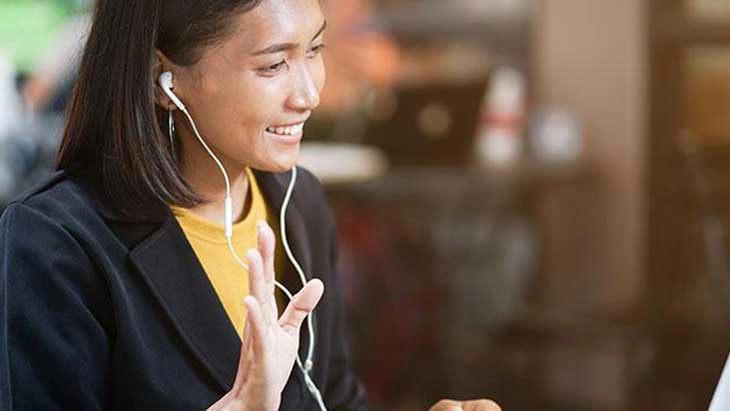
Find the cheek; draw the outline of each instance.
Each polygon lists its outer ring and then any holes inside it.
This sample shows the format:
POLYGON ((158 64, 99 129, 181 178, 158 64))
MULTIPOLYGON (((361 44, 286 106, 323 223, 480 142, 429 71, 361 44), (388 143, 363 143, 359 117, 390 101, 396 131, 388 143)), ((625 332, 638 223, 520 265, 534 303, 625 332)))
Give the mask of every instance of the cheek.
POLYGON ((317 64, 313 72, 314 81, 319 91, 321 92, 326 82, 326 69, 324 61, 320 56, 319 60, 319 64, 317 64))
POLYGON ((257 130, 262 131, 276 120, 285 99, 284 87, 276 84, 260 84, 256 87, 247 87, 237 90, 229 103, 235 107, 232 120, 229 124, 236 124, 241 127, 252 132, 257 130))

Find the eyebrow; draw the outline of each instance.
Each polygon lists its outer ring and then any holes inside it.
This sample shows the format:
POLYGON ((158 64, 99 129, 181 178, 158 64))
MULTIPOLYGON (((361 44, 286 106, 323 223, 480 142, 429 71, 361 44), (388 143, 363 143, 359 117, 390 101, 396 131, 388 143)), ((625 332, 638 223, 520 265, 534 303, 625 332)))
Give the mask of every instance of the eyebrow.
MULTIPOLYGON (((290 50, 295 49, 299 47, 299 43, 278 43, 280 44, 275 44, 258 51, 252 53, 252 55, 257 56, 267 54, 272 54, 290 50)), ((317 33, 313 36, 312 41, 321 35, 325 29, 327 25, 326 19, 323 24, 317 33)))

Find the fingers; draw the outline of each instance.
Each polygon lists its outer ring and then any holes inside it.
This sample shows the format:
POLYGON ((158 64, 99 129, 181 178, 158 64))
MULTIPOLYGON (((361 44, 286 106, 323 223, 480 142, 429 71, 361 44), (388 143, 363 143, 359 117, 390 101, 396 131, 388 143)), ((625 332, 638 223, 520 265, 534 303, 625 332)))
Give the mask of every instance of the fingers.
POLYGON ((259 221, 258 226, 258 233, 259 251, 263 259, 264 276, 267 286, 271 289, 270 292, 274 292, 274 287, 275 271, 274 267, 276 238, 274 232, 265 221, 259 221))
POLYGON ((444 399, 432 406, 429 411, 501 411, 501 408, 493 401, 485 399, 466 401, 461 402, 457 401, 444 399))
POLYGON ((263 310, 267 317, 271 317, 271 322, 275 321, 278 314, 275 302, 273 290, 267 287, 264 277, 264 271, 262 257, 258 250, 252 249, 247 252, 246 257, 248 261, 249 271, 249 280, 250 294, 255 297, 261 305, 263 310))
POLYGON ((501 411, 501 408, 494 402, 490 400, 484 399, 479 399, 481 400, 466 401, 462 403, 462 408, 463 406, 464 411, 501 411))
POLYGON ((250 294, 256 298, 260 302, 266 301, 266 293, 263 275, 263 264, 261 254, 256 250, 252 249, 247 252, 246 257, 248 264, 248 270, 250 294))
POLYGON ((463 408, 461 407, 461 403, 457 401, 444 399, 439 401, 430 408, 429 411, 463 411, 463 408))
POLYGON ((266 331, 267 327, 262 307, 258 300, 250 295, 244 298, 244 303, 248 311, 248 317, 247 324, 250 328, 251 343, 255 354, 261 355, 265 352, 265 348, 267 335, 266 331))
POLYGON ((244 327, 241 350, 239 358, 239 364, 233 388, 236 390, 240 388, 245 381, 247 375, 249 363, 246 358, 250 355, 249 352, 252 348, 252 333, 251 316, 247 314, 244 327))
POLYGON ((324 284, 318 279, 313 279, 307 283, 304 288, 294 295, 281 317, 279 323, 283 330, 292 335, 298 335, 302 322, 306 317, 316 306, 322 297, 324 290, 324 284))

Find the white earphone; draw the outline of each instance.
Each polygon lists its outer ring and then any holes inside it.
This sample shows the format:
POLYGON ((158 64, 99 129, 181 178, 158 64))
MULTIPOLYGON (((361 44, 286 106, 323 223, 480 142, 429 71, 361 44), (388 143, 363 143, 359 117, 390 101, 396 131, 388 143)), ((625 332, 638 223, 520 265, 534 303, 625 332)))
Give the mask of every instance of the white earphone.
POLYGON ((184 110, 185 106, 179 99, 172 91, 173 86, 172 84, 173 74, 169 71, 165 71, 160 75, 159 80, 160 85, 166 94, 173 102, 179 109, 184 110))
MULTIPOLYGON (((248 265, 240 259, 232 244, 232 206, 230 180, 225 168, 206 143, 198 131, 194 121, 186 107, 173 91, 173 74, 168 70, 159 75, 159 84, 163 91, 171 100, 175 106, 185 114, 198 140, 218 166, 224 178, 226 186, 226 196, 224 204, 224 222, 225 232, 230 252, 238 263, 248 272, 248 265)), ((321 393, 309 374, 313 366, 313 357, 315 342, 313 313, 307 316, 307 325, 309 333, 309 345, 306 359, 303 364, 298 354, 296 358, 296 363, 303 374, 307 388, 315 399, 322 411, 327 411, 321 393)), ((281 240, 288 258, 299 275, 304 287, 307 283, 307 279, 301 267, 292 253, 287 240, 285 221, 286 210, 290 200, 297 177, 297 167, 294 165, 289 186, 285 195, 279 218, 281 240)), ((275 285, 291 300, 293 297, 291 292, 279 281, 275 281, 275 285)))

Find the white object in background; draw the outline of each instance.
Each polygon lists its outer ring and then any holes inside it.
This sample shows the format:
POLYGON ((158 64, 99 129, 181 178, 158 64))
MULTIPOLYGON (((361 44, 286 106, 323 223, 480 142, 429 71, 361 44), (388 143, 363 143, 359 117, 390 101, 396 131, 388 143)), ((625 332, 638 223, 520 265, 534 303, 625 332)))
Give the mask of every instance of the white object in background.
POLYGON ((22 110, 20 97, 18 93, 15 78, 15 69, 8 58, 4 55, 0 53, 0 109, 0 136, 0 140, 6 138, 13 132, 19 128, 19 124, 22 119, 22 110))
POLYGON ((712 399, 708 411, 725 411, 730 410, 730 356, 726 362, 712 399))
POLYGON ((549 110, 537 114, 531 125, 530 136, 530 144, 533 152, 538 158, 547 162, 572 162, 578 160, 582 152, 582 127, 573 113, 567 110, 549 110))
POLYGON ((475 142, 478 159, 483 164, 500 167, 513 165, 521 158, 523 147, 523 140, 522 135, 524 123, 525 101, 525 76, 518 70, 511 67, 500 67, 493 72, 482 105, 482 112, 481 125, 475 142))
POLYGON ((388 163, 384 154, 377 148, 361 145, 341 143, 322 143, 308 142, 302 143, 298 165, 305 167, 321 180, 325 184, 352 183, 369 181, 380 177, 387 171, 388 163))
POLYGON ((465 11, 470 14, 480 16, 485 16, 485 20, 500 21, 512 21, 520 19, 527 15, 532 5, 532 0, 492 0, 488 1, 482 0, 461 0, 462 6, 465 11))

